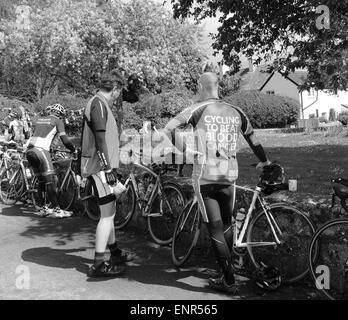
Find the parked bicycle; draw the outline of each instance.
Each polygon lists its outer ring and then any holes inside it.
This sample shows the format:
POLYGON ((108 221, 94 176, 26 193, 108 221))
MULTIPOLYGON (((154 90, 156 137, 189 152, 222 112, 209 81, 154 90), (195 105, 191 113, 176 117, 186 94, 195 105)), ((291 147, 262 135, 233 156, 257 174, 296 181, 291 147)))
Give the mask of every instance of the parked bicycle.
MULTIPOLYGON (((94 197, 91 191, 87 192, 87 188, 85 188, 85 183, 78 174, 79 170, 78 170, 80 151, 72 157, 67 156, 72 153, 66 150, 56 149, 52 149, 50 153, 53 153, 53 164, 55 168, 57 176, 57 190, 58 196, 57 198, 60 208, 64 210, 70 210, 76 201, 81 201, 85 203, 94 197)), ((45 192, 40 193, 36 191, 33 195, 33 202, 39 208, 46 203, 46 197, 45 192)), ((33 183, 34 189, 38 191, 38 180, 35 176, 33 183)), ((93 207, 89 209, 93 213, 93 207)))
MULTIPOLYGON (((233 238, 232 252, 237 257, 249 256, 254 271, 265 265, 275 267, 279 270, 283 283, 293 283, 305 277, 309 271, 307 260, 307 253, 311 239, 315 231, 314 225, 306 215, 295 207, 284 203, 268 203, 265 196, 281 189, 287 189, 286 183, 281 186, 264 185, 260 183, 253 189, 234 184, 235 194, 239 190, 243 199, 250 199, 247 195, 252 195, 248 210, 243 221, 236 222, 235 213, 232 218, 233 238)), ((201 229, 202 219, 196 196, 191 201, 187 203, 178 220, 175 229, 172 244, 172 261, 177 266, 181 266, 187 261, 197 243, 201 229)), ((253 272, 243 266, 238 266, 241 272, 253 272)), ((316 252, 314 247, 313 252, 316 252)))
MULTIPOLYGON (((164 164, 152 166, 151 168, 139 163, 134 163, 133 167, 127 178, 123 180, 126 190, 123 196, 118 200, 116 209, 115 220, 115 229, 121 229, 127 226, 131 220, 137 207, 143 216, 147 221, 147 227, 150 234, 155 242, 162 245, 169 244, 172 240, 174 230, 176 221, 185 204, 185 198, 179 185, 175 183, 166 181, 162 181, 162 175, 169 171, 177 171, 177 169, 172 168, 164 164), (140 180, 136 177, 135 172, 136 167, 147 174, 141 176, 140 180)), ((99 215, 90 212, 90 208, 94 208, 93 199, 91 199, 85 203, 87 204, 86 209, 88 215, 93 219, 99 219, 99 215)), ((91 189, 90 182, 87 182, 86 189, 91 189)), ((128 156, 132 157, 133 153, 131 150, 128 156)))
MULTIPOLYGON (((313 237, 309 247, 309 259, 310 272, 317 288, 324 296, 331 300, 348 300, 348 218, 337 218, 326 223, 317 230, 313 237), (315 248, 319 247, 319 254, 316 256, 315 248)), ((336 183, 333 187, 332 204, 332 208, 334 207, 336 198, 340 199, 340 203, 346 214, 348 214, 348 179, 338 178, 340 179, 333 179, 331 183, 336 183)))
POLYGON ((28 162, 24 158, 24 148, 16 146, 16 149, 7 149, 2 156, 2 166, 0 177, 0 197, 3 203, 9 205, 13 205, 18 201, 24 198, 28 193, 32 191, 31 184, 32 172, 28 166, 28 162))

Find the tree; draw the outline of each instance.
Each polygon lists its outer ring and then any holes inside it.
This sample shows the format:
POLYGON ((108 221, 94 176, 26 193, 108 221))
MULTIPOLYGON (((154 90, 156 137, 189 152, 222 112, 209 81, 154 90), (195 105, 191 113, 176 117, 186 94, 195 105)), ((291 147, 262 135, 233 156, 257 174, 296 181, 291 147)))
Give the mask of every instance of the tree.
MULTIPOLYGON (((98 2, 94 0, 67 0, 49 1, 41 0, 51 5, 31 7, 29 28, 19 28, 14 19, 10 18, 4 22, 5 46, 0 53, 0 64, 1 92, 10 96, 17 96, 34 102, 49 93, 79 93, 87 96, 94 93, 99 83, 100 75, 114 68, 121 70, 127 75, 136 74, 144 86, 153 92, 159 92, 165 85, 184 86, 194 88, 200 71, 203 55, 198 45, 200 28, 189 22, 181 23, 173 19, 170 12, 154 3, 138 0, 125 2, 120 0, 98 2)), ((38 4, 39 0, 33 1, 38 4)))
POLYGON ((307 68, 309 73, 308 79, 304 86, 306 88, 313 86, 318 89, 331 89, 335 90, 346 89, 348 85, 348 15, 348 2, 340 0, 238 0, 224 1, 202 0, 172 0, 175 18, 186 18, 192 15, 197 21, 220 14, 219 21, 222 23, 218 30, 213 47, 217 50, 221 50, 226 64, 233 67, 236 73, 240 67, 240 61, 238 54, 242 53, 248 57, 254 57, 257 64, 263 59, 280 53, 285 56, 283 64, 287 71, 293 71, 297 68, 307 68))

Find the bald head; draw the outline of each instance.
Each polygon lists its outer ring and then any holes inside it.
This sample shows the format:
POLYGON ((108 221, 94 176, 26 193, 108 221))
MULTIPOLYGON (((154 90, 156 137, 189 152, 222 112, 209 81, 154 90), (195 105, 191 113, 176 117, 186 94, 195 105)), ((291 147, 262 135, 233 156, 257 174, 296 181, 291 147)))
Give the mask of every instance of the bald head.
POLYGON ((202 98, 206 99, 213 98, 218 98, 218 78, 216 74, 212 72, 207 72, 203 74, 202 74, 200 78, 199 77, 199 82, 201 89, 201 94, 202 98))

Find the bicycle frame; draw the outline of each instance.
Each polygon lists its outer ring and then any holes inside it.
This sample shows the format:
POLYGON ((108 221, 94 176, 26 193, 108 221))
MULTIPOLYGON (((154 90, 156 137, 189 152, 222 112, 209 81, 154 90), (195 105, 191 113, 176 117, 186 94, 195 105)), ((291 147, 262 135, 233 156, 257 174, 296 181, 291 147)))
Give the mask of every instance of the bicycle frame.
MULTIPOLYGON (((156 213, 149 213, 148 211, 151 203, 156 195, 157 193, 161 198, 162 196, 161 181, 161 176, 152 171, 151 169, 139 163, 134 163, 137 167, 147 172, 156 179, 155 184, 155 185, 148 199, 141 199, 139 193, 135 175, 132 170, 129 176, 125 183, 127 187, 128 183, 132 183, 135 191, 136 197, 136 202, 139 209, 142 213, 142 215, 146 217, 151 216, 159 216, 163 215, 163 211, 161 206, 160 210, 160 212, 156 213), (143 203, 141 202, 146 202, 145 206, 141 204, 143 203)), ((160 202, 161 205, 162 206, 162 202, 160 202)))
MULTIPOLYGON (((234 200, 236 196, 236 190, 238 189, 242 190, 246 192, 252 192, 253 194, 252 200, 247 213, 244 220, 243 226, 238 236, 238 232, 236 223, 232 223, 233 231, 233 247, 237 248, 241 248, 261 246, 272 246, 281 244, 281 240, 279 238, 282 234, 280 229, 271 213, 269 212, 269 208, 267 204, 263 200, 260 196, 261 188, 257 187, 255 189, 234 185, 234 200), (274 242, 243 242, 243 241, 257 201, 260 203, 263 210, 267 219, 268 224, 269 224, 273 235, 275 240, 274 242)), ((188 213, 192 208, 198 201, 195 195, 188 213)), ((187 218, 186 216, 184 224, 187 218)))
POLYGON ((237 236, 238 231, 237 226, 234 222, 233 229, 233 246, 237 248, 253 247, 260 246, 272 246, 282 244, 278 237, 277 232, 281 237, 282 233, 274 218, 270 212, 267 204, 263 200, 260 196, 261 188, 257 187, 255 189, 251 189, 246 187, 235 185, 234 192, 234 196, 237 189, 253 193, 252 201, 248 210, 248 212, 244 220, 243 226, 241 230, 239 235, 237 236), (243 242, 244 237, 257 201, 259 201, 267 219, 268 223, 270 227, 276 242, 243 242))

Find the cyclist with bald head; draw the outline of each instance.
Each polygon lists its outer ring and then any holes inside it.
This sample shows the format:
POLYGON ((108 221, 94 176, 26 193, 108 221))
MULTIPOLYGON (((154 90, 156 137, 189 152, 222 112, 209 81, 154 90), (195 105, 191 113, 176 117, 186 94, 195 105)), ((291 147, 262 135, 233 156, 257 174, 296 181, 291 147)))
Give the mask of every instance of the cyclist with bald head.
MULTIPOLYGON (((259 160, 258 169, 270 164, 260 143, 256 140, 254 131, 246 114, 240 108, 219 100, 218 89, 218 78, 215 73, 207 72, 202 75, 199 80, 199 90, 200 102, 194 104, 183 111, 168 123, 165 130, 172 139, 176 129, 188 124, 193 125, 196 143, 195 150, 195 158, 192 175, 195 194, 197 196, 204 222, 207 224, 217 261, 222 271, 222 276, 214 279, 209 279, 209 285, 215 289, 232 293, 236 293, 237 289, 235 282, 231 252, 232 236, 231 219, 234 208, 234 184, 238 176, 238 165, 236 157, 238 141, 241 133, 259 160)), ((175 146, 179 151, 185 151, 185 144, 176 135, 175 146)))

